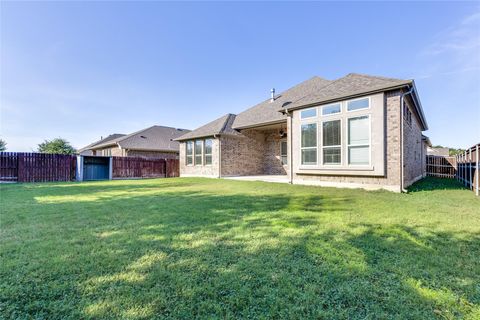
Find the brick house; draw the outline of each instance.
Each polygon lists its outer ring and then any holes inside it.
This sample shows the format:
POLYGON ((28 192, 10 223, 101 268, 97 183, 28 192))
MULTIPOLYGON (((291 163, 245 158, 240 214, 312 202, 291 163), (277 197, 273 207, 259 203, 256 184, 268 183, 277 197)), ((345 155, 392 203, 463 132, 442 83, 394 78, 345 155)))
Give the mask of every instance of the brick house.
POLYGON ((347 187, 359 187, 371 189, 382 188, 398 192, 424 176, 425 138, 421 133, 428 128, 416 88, 413 80, 402 80, 358 74, 350 74, 333 81, 314 77, 276 95, 273 89, 271 98, 256 105, 237 115, 228 114, 176 139, 180 142, 180 176, 200 176, 219 177, 238 176, 283 175, 286 181, 295 184, 306 184, 347 187))
POLYGON ((174 139, 190 131, 185 129, 180 129, 162 126, 153 126, 127 135, 123 134, 113 134, 105 138, 91 144, 79 150, 79 153, 83 155, 110 156, 135 156, 152 157, 170 159, 178 159, 179 153, 179 142, 175 141, 174 139))

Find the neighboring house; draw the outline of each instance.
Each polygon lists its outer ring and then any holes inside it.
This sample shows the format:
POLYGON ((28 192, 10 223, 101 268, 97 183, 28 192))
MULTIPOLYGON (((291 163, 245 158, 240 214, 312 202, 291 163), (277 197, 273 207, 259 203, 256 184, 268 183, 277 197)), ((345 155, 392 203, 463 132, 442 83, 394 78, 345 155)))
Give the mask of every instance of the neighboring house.
POLYGON ((125 134, 111 134, 105 138, 101 137, 101 139, 86 146, 78 150, 77 152, 79 155, 90 156, 94 155, 92 148, 96 146, 96 145, 103 144, 107 142, 112 141, 121 137, 125 136, 125 134))
POLYGON ((185 129, 180 129, 162 126, 154 126, 126 135, 115 134, 81 149, 82 153, 91 152, 91 155, 102 156, 134 156, 153 157, 169 159, 178 159, 179 149, 179 143, 174 139, 190 131, 185 129))
POLYGON ((427 155, 442 156, 449 156, 449 148, 441 147, 431 147, 431 146, 427 148, 427 155))
POLYGON ((372 188, 383 188, 394 191, 400 191, 425 175, 424 166, 425 157, 423 131, 428 129, 414 81, 357 74, 351 74, 333 81, 314 77, 277 95, 272 91, 272 97, 237 115, 228 114, 178 138, 180 142, 180 176, 204 176, 215 177, 261 175, 285 175, 290 183, 372 188))

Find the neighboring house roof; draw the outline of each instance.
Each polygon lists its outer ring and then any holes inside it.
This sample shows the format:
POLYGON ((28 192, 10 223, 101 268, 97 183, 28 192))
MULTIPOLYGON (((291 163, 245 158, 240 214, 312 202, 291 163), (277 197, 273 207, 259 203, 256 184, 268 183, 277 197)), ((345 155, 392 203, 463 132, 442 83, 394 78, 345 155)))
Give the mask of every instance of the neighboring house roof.
POLYGON ((443 148, 445 147, 440 148, 436 148, 428 147, 427 150, 427 155, 444 156, 449 156, 449 148, 443 148))
POLYGON ((217 135, 238 135, 238 132, 231 127, 233 123, 237 116, 233 114, 227 114, 209 123, 179 137, 176 140, 180 141, 192 139, 217 135))
POLYGON ((273 123, 286 121, 286 115, 279 112, 279 110, 289 104, 317 91, 331 83, 331 81, 318 77, 314 77, 301 83, 276 95, 274 101, 266 100, 252 107, 237 115, 232 127, 238 129, 273 123))
POLYGON ((107 142, 95 145, 92 149, 101 149, 113 145, 117 145, 123 149, 136 150, 163 151, 179 151, 179 143, 174 139, 190 131, 190 130, 161 126, 153 126, 112 140, 107 142))
POLYGON ((126 135, 124 134, 112 134, 108 136, 107 137, 94 142, 78 150, 78 153, 80 153, 87 150, 90 150, 97 145, 102 144, 113 141, 126 135))

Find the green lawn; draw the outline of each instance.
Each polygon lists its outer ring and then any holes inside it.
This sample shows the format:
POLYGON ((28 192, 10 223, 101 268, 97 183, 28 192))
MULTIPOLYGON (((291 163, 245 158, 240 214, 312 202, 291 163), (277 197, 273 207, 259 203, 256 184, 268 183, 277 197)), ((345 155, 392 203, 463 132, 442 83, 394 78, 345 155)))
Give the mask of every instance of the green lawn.
POLYGON ((470 191, 462 189, 455 181, 429 179, 414 186, 408 194, 263 183, 193 178, 78 183, 58 183, 1 185, 0 318, 73 319, 97 318, 128 319, 157 318, 223 318, 428 319, 480 319, 480 200, 470 191))

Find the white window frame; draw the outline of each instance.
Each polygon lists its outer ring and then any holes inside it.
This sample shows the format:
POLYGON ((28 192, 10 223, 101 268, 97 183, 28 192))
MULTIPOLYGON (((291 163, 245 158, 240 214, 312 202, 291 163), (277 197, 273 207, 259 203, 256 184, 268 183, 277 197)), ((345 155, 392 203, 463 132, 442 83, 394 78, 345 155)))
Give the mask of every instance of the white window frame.
POLYGON ((300 110, 300 119, 303 120, 309 119, 313 119, 318 117, 318 108, 316 107, 312 107, 314 108, 308 108, 300 110), (302 112, 306 111, 310 111, 308 110, 315 110, 315 114, 314 116, 306 117, 302 117, 302 112))
POLYGON ((371 121, 371 114, 361 114, 357 115, 346 118, 346 138, 345 142, 346 148, 346 166, 355 168, 357 167, 362 168, 371 166, 372 152, 372 135, 371 128, 372 130, 371 121), (368 145, 364 144, 357 144, 351 145, 349 142, 349 123, 350 119, 361 118, 363 117, 367 117, 368 119, 368 124, 369 140, 368 145), (350 164, 349 159, 349 148, 352 147, 360 147, 363 146, 367 146, 369 147, 369 151, 368 153, 369 157, 368 162, 367 164, 350 164))
POLYGON ((321 106, 321 117, 328 117, 337 116, 342 113, 343 105, 342 107, 343 103, 341 102, 335 102, 337 103, 333 103, 326 105, 321 106), (340 105, 340 111, 335 113, 325 114, 323 114, 323 112, 324 108, 333 106, 334 105, 340 105))
POLYGON ((203 140, 199 139, 195 140, 194 141, 194 165, 197 166, 202 166, 204 162, 203 162, 204 144, 203 140), (202 161, 201 161, 202 163, 198 164, 197 161, 196 144, 196 143, 198 140, 201 144, 201 154, 200 154, 202 161))
POLYGON ((211 166, 213 163, 213 139, 209 138, 203 140, 203 150, 202 148, 203 154, 203 165, 206 166, 211 166), (211 141, 211 153, 206 153, 206 141, 209 140, 211 141), (211 158, 211 163, 209 164, 206 163, 206 158, 208 154, 211 158))
MULTIPOLYGON (((369 96, 367 97, 362 97, 354 99, 346 100, 345 103, 345 109, 347 113, 357 112, 362 111, 369 110, 371 107, 371 97, 369 96), (357 109, 353 110, 348 110, 348 103, 351 102, 361 100, 366 100, 364 99, 368 99, 368 107, 366 108, 357 109)), ((348 126, 348 121, 347 124, 348 126)))
POLYGON ((304 122, 301 122, 300 125, 300 164, 301 166, 310 167, 318 166, 319 161, 319 132, 318 128, 319 126, 318 121, 308 121, 304 122), (301 142, 302 136, 301 137, 302 132, 302 126, 304 125, 308 125, 310 124, 315 124, 316 128, 316 146, 314 147, 302 147, 302 140, 301 142), (310 149, 315 149, 316 151, 316 162, 314 163, 302 163, 302 152, 303 150, 307 150, 310 149))
POLYGON ((343 122, 342 118, 338 117, 340 118, 330 118, 327 120, 322 120, 321 123, 321 140, 320 138, 321 144, 321 160, 320 162, 322 166, 336 166, 334 167, 342 166, 343 162, 343 131, 343 122), (324 146, 323 143, 323 124, 327 122, 331 122, 334 121, 340 121, 340 145, 330 146, 324 146), (340 148, 340 162, 338 163, 325 163, 324 160, 323 155, 323 151, 326 147, 326 149, 331 148, 340 148))
POLYGON ((186 159, 185 157, 186 165, 189 166, 194 166, 194 140, 188 140, 190 141, 186 141, 185 149, 186 159), (188 144, 191 143, 192 145, 192 154, 190 155, 188 155, 188 144), (189 165, 188 161, 188 158, 191 157, 192 161, 189 165))

